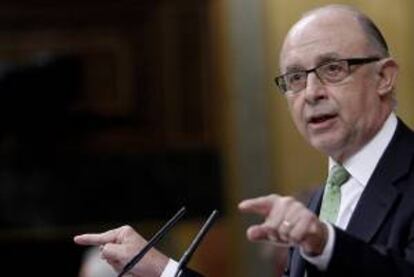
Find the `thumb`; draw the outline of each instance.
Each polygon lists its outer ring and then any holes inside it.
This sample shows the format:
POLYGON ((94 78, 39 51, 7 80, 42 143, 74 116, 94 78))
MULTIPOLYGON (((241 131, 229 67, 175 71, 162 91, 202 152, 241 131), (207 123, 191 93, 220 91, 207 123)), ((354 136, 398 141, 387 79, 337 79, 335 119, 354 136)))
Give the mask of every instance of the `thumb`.
POLYGON ((119 244, 112 243, 108 243, 103 246, 103 247, 101 251, 102 258, 103 258, 112 264, 116 263, 117 264, 119 263, 124 264, 129 260, 130 256, 130 255, 127 254, 125 250, 125 246, 123 246, 119 244))

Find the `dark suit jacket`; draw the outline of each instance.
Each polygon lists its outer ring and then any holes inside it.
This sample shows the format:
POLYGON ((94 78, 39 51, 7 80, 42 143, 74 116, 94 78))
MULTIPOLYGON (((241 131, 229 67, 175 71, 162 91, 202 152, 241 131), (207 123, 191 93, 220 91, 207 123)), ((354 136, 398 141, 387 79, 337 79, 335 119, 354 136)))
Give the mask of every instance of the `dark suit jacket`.
MULTIPOLYGON (((414 276, 414 133, 399 120, 396 132, 374 171, 364 191, 345 231, 335 228, 335 240, 332 258, 326 272, 320 272, 313 266, 305 261, 300 255, 298 249, 293 249, 288 267, 285 275, 292 277, 304 277, 305 267, 308 277, 322 276, 337 277, 345 276, 349 277, 362 276, 374 277, 391 276, 414 276)), ((323 191, 323 187, 314 195, 308 207, 318 215, 323 191)), ((191 277, 192 272, 187 272, 181 276, 191 277)))
MULTIPOLYGON (((374 171, 361 197, 345 231, 335 228, 335 241, 332 258, 325 273, 320 272, 314 267, 305 261, 299 254, 298 248, 293 250, 286 274, 292 277, 303 277, 306 267, 307 277, 321 276, 414 276, 414 143, 414 133, 399 120, 396 132, 374 171)), ((310 208, 318 214, 323 190, 321 189, 314 196, 309 205, 310 208)))

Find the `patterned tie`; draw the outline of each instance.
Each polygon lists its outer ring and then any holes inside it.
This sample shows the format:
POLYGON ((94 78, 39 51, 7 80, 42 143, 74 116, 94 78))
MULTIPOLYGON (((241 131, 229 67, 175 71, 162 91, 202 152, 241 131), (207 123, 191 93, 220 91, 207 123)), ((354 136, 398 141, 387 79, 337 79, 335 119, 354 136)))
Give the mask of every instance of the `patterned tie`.
POLYGON ((320 219, 325 220, 333 224, 335 224, 337 217, 339 209, 341 198, 341 194, 340 187, 349 179, 350 175, 345 168, 339 165, 335 165, 331 170, 328 177, 323 198, 320 214, 320 219))

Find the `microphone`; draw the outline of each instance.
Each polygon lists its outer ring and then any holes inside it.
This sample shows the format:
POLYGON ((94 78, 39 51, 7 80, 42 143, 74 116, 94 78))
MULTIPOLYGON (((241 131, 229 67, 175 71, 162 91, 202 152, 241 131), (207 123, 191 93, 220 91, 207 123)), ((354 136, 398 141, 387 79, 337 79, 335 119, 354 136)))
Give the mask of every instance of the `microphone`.
POLYGON ((138 253, 126 264, 122 270, 118 275, 118 277, 121 277, 132 269, 145 255, 149 250, 159 242, 178 221, 182 218, 186 211, 186 207, 182 207, 160 230, 156 233, 138 253))
POLYGON ((214 210, 204 224, 190 245, 179 260, 176 272, 174 276, 174 277, 178 277, 181 276, 182 272, 182 268, 186 266, 199 244, 213 224, 216 219, 218 214, 218 210, 214 210))

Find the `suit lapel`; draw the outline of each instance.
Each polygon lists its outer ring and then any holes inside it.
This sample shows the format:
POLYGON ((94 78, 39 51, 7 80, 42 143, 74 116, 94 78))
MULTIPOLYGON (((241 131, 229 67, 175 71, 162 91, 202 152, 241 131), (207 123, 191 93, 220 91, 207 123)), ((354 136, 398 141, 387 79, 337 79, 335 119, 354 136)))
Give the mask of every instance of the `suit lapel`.
POLYGON ((378 164, 365 189, 352 216, 347 228, 347 232, 365 241, 369 242, 379 229, 382 223, 390 210, 399 197, 400 192, 396 185, 401 178, 409 171, 411 165, 413 153, 412 141, 413 137, 411 131, 399 120, 396 132, 387 149, 378 164))

